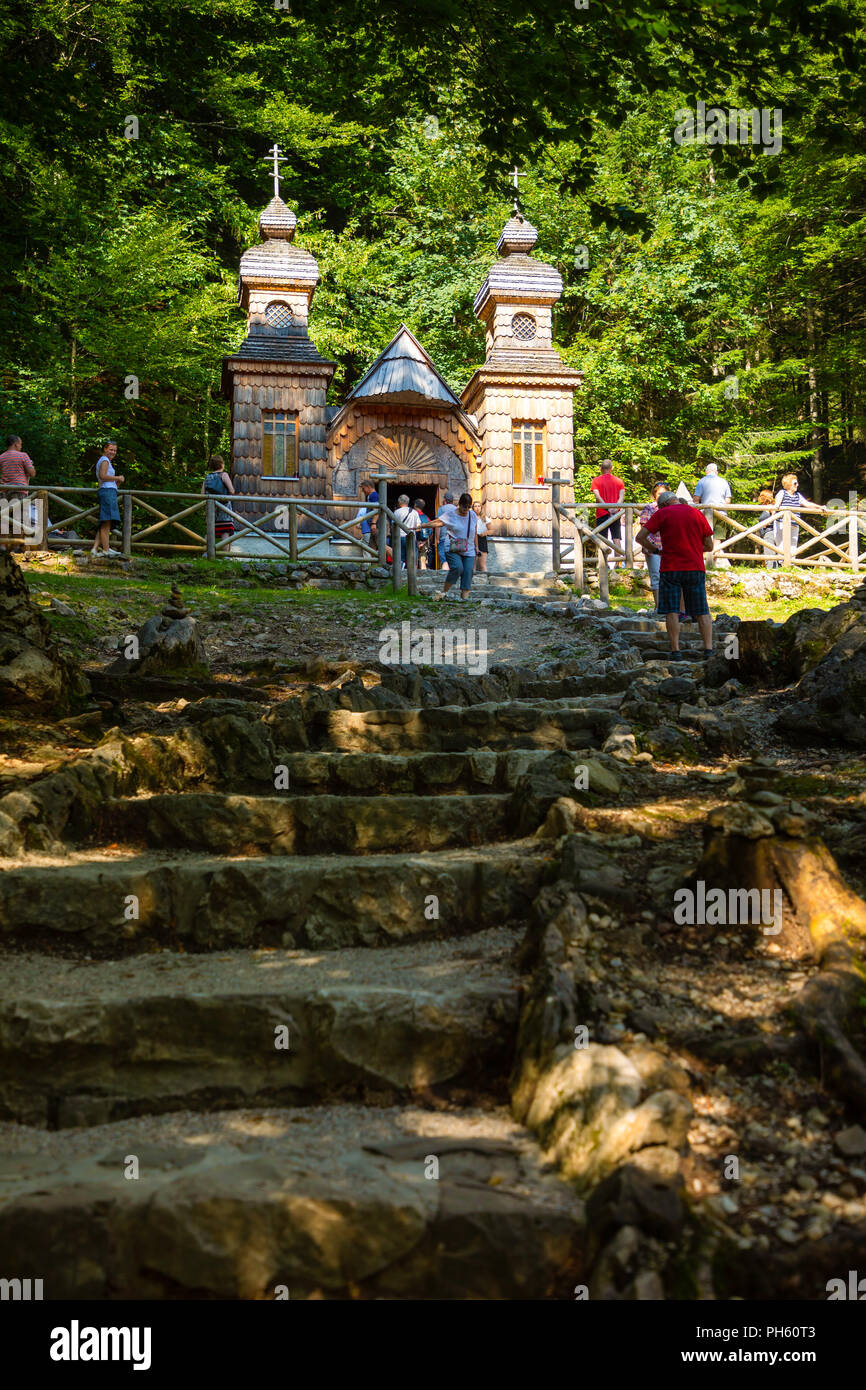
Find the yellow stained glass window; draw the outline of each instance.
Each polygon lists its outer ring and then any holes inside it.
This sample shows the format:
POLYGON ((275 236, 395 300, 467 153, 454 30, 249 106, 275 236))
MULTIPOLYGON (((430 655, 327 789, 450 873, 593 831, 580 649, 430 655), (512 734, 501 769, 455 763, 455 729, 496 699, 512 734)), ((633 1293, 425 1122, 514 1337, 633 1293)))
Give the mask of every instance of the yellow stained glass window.
POLYGON ((281 478, 297 476, 297 415, 281 411, 263 412, 263 476, 281 478))
POLYGON ((513 481, 515 485, 525 485, 538 484, 545 474, 545 428, 543 424, 530 422, 512 422, 513 473, 513 481))

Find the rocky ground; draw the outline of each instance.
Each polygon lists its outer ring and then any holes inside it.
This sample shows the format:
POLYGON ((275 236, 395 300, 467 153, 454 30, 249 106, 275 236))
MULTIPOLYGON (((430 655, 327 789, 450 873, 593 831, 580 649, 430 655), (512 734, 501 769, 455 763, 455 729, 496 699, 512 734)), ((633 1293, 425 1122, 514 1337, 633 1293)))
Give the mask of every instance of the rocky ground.
MULTIPOLYGON (((297 1297, 570 1297, 579 1283, 595 1298, 822 1298, 866 1234, 866 1134, 856 1066, 810 1026, 799 1003, 826 980, 824 926, 788 876, 781 932, 676 922, 673 893, 715 864, 740 863, 746 888, 754 846, 826 846, 854 898, 866 891, 864 746, 853 724, 846 741, 792 741, 783 720, 796 700, 825 719, 821 671, 829 660, 836 686, 858 667, 863 611, 848 603, 832 623, 806 617, 774 635, 754 620, 721 619, 714 661, 669 664, 662 633, 627 594, 611 611, 567 595, 486 594, 455 608, 375 593, 250 592, 183 591, 203 641, 204 666, 176 677, 116 679, 103 674, 121 639, 159 609, 148 583, 117 573, 109 597, 42 595, 46 616, 93 678, 92 706, 48 716, 32 703, 5 720, 0 789, 0 922, 7 948, 0 1008, 0 1168, 7 1194, 0 1209, 0 1247, 84 1296, 269 1297, 284 1279, 297 1297), (378 664, 382 625, 446 623, 487 629, 488 674, 378 664), (141 1151, 151 1186, 123 1182, 121 1158, 141 1151), (256 1258, 238 1259, 236 1243, 253 1203, 256 1258), (275 1221, 268 1189, 277 1171, 293 1222, 275 1221), (293 1039, 284 1057, 263 1041, 284 1023, 293 1039), (504 1271, 497 1252, 504 1239, 524 1257, 504 1271), (148 1237, 147 1201, 165 1214, 148 1237), (739 655, 723 656, 725 637, 739 639, 739 655), (424 1175, 431 1155, 443 1179, 424 1175), (323 1243, 321 1221, 340 1237, 323 1243)), ((825 606, 853 588, 821 575, 825 606)), ((787 579, 755 575, 753 603, 787 579)), ((856 1009, 845 1020, 856 1050, 863 1024, 856 1009)), ((48 569, 30 585, 75 582, 48 569)))

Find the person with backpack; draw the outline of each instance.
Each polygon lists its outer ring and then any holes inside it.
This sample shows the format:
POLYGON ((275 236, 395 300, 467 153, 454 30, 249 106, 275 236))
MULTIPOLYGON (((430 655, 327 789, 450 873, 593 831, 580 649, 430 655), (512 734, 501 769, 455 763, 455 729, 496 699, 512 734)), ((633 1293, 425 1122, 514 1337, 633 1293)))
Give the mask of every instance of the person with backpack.
POLYGON ((671 653, 671 661, 683 661, 683 656, 679 649, 680 621, 680 602, 684 606, 686 613, 696 621, 704 645, 703 656, 707 660, 712 654, 712 622, 706 596, 705 554, 712 554, 714 542, 712 527, 700 509, 677 505, 677 496, 668 490, 658 494, 656 511, 638 531, 636 541, 646 551, 651 534, 660 534, 662 541, 657 612, 665 618, 671 653))
MULTIPOLYGON (((439 568, 447 567, 447 557, 450 540, 449 532, 446 527, 442 527, 438 538, 434 535, 433 539, 438 548, 439 568)), ((437 512, 437 519, 442 517, 446 509, 453 507, 455 500, 454 494, 447 490, 444 495, 444 502, 437 512)))
MULTIPOLYGON (((206 475, 202 487, 202 495, 215 497, 219 499, 234 495, 234 489, 231 477, 226 470, 224 459, 219 454, 213 454, 209 461, 209 470, 206 475)), ((215 508, 215 534, 218 541, 234 534, 235 528, 231 515, 222 508, 215 508)), ((225 548, 226 554, 230 548, 230 541, 225 548)), ((231 504, 227 502, 226 507, 231 508, 231 504)))
POLYGON ((425 503, 423 499, 419 498, 413 502, 413 507, 419 517, 420 525, 416 532, 419 560, 423 561, 422 567, 435 568, 435 561, 432 555, 432 535, 431 520, 425 510, 425 503))

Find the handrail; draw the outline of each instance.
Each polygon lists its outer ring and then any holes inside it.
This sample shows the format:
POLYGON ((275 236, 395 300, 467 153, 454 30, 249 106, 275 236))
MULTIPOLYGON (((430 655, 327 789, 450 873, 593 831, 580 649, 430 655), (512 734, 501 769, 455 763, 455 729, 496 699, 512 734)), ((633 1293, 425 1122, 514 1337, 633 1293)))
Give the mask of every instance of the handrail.
MULTIPOLYGON (((866 513, 855 507, 829 508, 810 504, 801 508, 733 502, 722 505, 696 505, 702 512, 711 513, 717 531, 711 562, 720 558, 756 565, 846 569, 858 575, 862 562, 860 533, 866 534, 866 513), (812 523, 819 515, 828 518, 823 530, 812 523)), ((635 547, 636 518, 648 501, 613 503, 601 523, 589 515, 600 505, 596 500, 581 502, 561 497, 563 490, 573 491, 572 479, 555 473, 542 481, 551 488, 553 572, 574 574, 576 584, 583 590, 586 566, 597 566, 602 587, 609 563, 622 562, 629 571, 643 565, 639 547, 635 547), (571 534, 563 533, 563 523, 572 528, 571 534), (624 543, 618 538, 624 530, 624 543), (610 534, 611 523, 617 528, 610 534)))
MULTIPOLYGON (((138 489, 118 486, 117 494, 122 513, 122 555, 128 559, 136 549, 199 554, 212 558, 227 554, 233 541, 245 535, 257 536, 294 563, 327 539, 352 542, 360 553, 350 557, 328 557, 328 564, 385 566, 388 530, 396 537, 396 554, 392 552, 392 578, 395 591, 402 585, 399 536, 414 534, 381 499, 368 505, 355 499, 288 496, 283 494, 223 495, 162 489, 138 489), (375 517, 378 521, 378 544, 375 550, 364 537, 349 536, 351 528, 375 517), (304 516, 323 529, 310 540, 299 546, 298 520, 304 516), (230 517, 236 529, 232 537, 216 540, 216 521, 219 514, 230 517), (202 511, 205 525, 203 537, 183 523, 202 511), (233 509, 236 501, 253 503, 257 513, 255 520, 233 509), (183 543, 153 538, 172 527, 187 540, 183 543), (133 527, 135 506, 146 514, 148 524, 136 531, 133 527), (352 509, 349 519, 340 519, 339 512, 352 509), (164 503, 181 504, 175 511, 164 503)), ((96 485, 56 486, 51 484, 26 488, 25 494, 42 500, 46 519, 45 534, 52 546, 66 549, 82 545, 82 541, 55 535, 83 519, 96 519, 98 489, 96 485), (66 512, 56 523, 48 519, 49 500, 66 512)), ((415 546, 407 548, 407 582, 411 595, 417 594, 415 546)), ((385 482, 391 475, 379 474, 372 481, 385 482)))
MULTIPOLYGON (((199 555, 215 558, 228 554, 232 542, 246 536, 257 537, 295 564, 324 541, 352 541, 356 553, 349 557, 328 557, 328 564, 384 566, 389 535, 398 552, 400 537, 414 534, 384 501, 382 484, 395 476, 382 473, 370 478, 380 492, 377 502, 363 503, 357 499, 290 496, 282 493, 224 496, 169 489, 117 488, 122 515, 122 554, 128 558, 137 550, 199 555), (236 528, 233 538, 216 539, 217 516, 229 515, 236 528), (376 546, 364 534, 349 536, 362 520, 378 521, 376 546), (321 531, 309 539, 299 534, 300 518, 308 517, 321 531), (252 503, 254 518, 234 509, 236 503, 252 503), (201 512, 204 518, 203 536, 189 522, 201 512), (145 524, 134 530, 136 507, 145 524), (172 532, 182 540, 167 539, 172 532)), ((866 513, 857 508, 781 507, 732 502, 721 506, 700 506, 700 510, 713 514, 717 532, 713 556, 752 565, 842 569, 858 574, 865 558, 859 535, 866 532, 866 513), (819 516, 827 518, 822 530, 815 523, 819 516)), ((582 590, 587 568, 596 567, 603 585, 610 564, 622 564, 629 572, 643 567, 643 554, 634 543, 636 520, 647 501, 612 504, 606 517, 599 523, 593 514, 599 502, 573 500, 573 479, 555 474, 542 480, 551 490, 551 524, 554 573, 570 574, 582 590)), ((70 486, 32 485, 21 493, 43 500, 46 534, 52 546, 67 549, 82 544, 55 534, 83 520, 95 519, 98 489, 95 484, 70 486), (48 519, 48 501, 63 514, 56 522, 48 519)), ((415 546, 407 547, 407 580, 411 594, 416 592, 415 546)), ((402 583, 399 554, 392 554, 392 580, 396 590, 402 583)))

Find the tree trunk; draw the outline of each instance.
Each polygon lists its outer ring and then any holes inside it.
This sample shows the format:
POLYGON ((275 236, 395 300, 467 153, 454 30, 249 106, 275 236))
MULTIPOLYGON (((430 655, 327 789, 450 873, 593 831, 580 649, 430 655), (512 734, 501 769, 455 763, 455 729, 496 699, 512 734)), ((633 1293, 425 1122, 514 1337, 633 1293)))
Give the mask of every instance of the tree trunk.
POLYGON ((802 1029, 819 1050, 824 1082, 862 1109, 866 1104, 866 1062, 851 1038, 863 1035, 863 997, 866 992, 866 903, 845 883, 830 851, 819 838, 802 838, 778 834, 751 839, 734 834, 709 836, 696 877, 703 878, 708 887, 773 889, 781 886, 797 918, 786 918, 783 933, 770 939, 799 948, 805 931, 820 968, 793 1002, 792 1011, 802 1029))
POLYGON ((807 337, 809 354, 808 365, 809 415, 812 427, 811 438, 813 453, 813 496, 815 501, 822 502, 824 489, 824 472, 822 442, 820 426, 820 401, 817 371, 815 359, 817 341, 814 312, 810 307, 806 312, 807 337))
POLYGON ((177 421, 177 408, 179 397, 177 390, 173 391, 173 403, 171 415, 172 429, 172 439, 170 455, 171 459, 172 470, 175 469, 177 448, 176 443, 177 431, 176 427, 177 421))
POLYGON ((210 455, 209 438, 209 429, 212 391, 210 379, 208 380, 206 388, 204 408, 204 420, 203 424, 204 446, 204 457, 206 461, 210 455))
POLYGON ((70 359, 70 402, 69 419, 70 429, 77 429, 77 392, 76 369, 76 342, 74 336, 71 342, 70 359))

